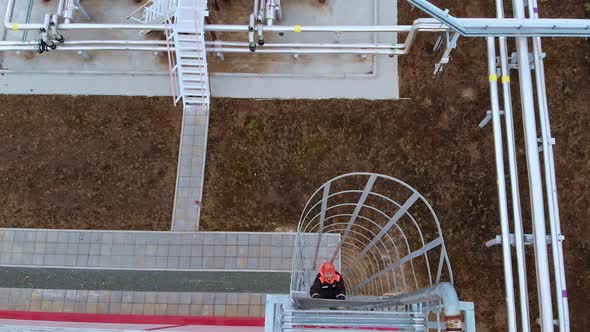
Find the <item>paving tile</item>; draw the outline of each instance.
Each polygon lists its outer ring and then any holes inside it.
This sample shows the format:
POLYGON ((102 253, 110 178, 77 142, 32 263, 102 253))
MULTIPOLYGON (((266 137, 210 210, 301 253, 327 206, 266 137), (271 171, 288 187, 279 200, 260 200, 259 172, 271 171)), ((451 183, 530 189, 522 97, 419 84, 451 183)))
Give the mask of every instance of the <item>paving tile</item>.
POLYGON ((122 304, 120 303, 110 303, 109 306, 109 313, 112 314, 122 314, 122 304))
MULTIPOLYGON (((34 301, 35 300, 42 300, 43 296, 43 290, 41 289, 34 289, 33 291, 32 289, 31 297, 30 299, 34 301)), ((9 291, 7 290, 9 289, 1 289, 3 290, 0 294, 0 297, 4 297, 5 295, 4 290, 9 291)), ((6 294, 7 297, 8 294, 6 294)), ((5 292, 7 293, 9 292, 5 292)))
POLYGON ((80 302, 76 301, 75 304, 74 311, 79 313, 83 313, 86 312, 87 302, 80 302))
POLYGON ((42 305, 42 301, 38 300, 31 301, 31 302, 29 310, 32 311, 41 311, 42 305))
POLYGON ((240 246, 247 246, 248 244, 249 238, 248 234, 238 234, 238 241, 237 245, 240 246))
POLYGON ((167 303, 170 304, 178 304, 180 301, 180 293, 176 292, 167 292, 167 303))
POLYGON ((122 303, 133 303, 133 293, 135 292, 127 291, 123 291, 122 294, 122 303))
POLYGON ((201 293, 190 293, 191 297, 191 304, 203 304, 204 299, 203 298, 203 294, 201 293))
POLYGON ((259 245, 262 246, 271 246, 272 244, 272 235, 267 233, 260 235, 260 241, 259 245))
POLYGON ((113 303, 122 303, 123 292, 121 291, 112 291, 110 297, 110 302, 113 303))
POLYGON ((97 311, 98 313, 103 314, 108 314, 109 312, 109 303, 107 303, 99 302, 98 304, 97 311))
POLYGON ((238 305, 226 305, 225 308, 225 316, 228 317, 234 317, 238 316, 238 305))
POLYGON ((237 258, 233 257, 226 257, 224 260, 224 264, 223 268, 226 269, 236 269, 237 267, 237 258))
POLYGON ((166 308, 166 314, 169 315, 178 315, 178 304, 168 304, 166 308))
POLYGON ((226 255, 226 248, 225 246, 217 245, 212 248, 214 248, 214 252, 213 256, 218 257, 222 257, 226 255))
POLYGON ((194 304, 190 305, 190 315, 193 316, 202 316, 203 314, 203 305, 201 304, 194 304))
POLYGON ((77 290, 76 293, 75 301, 78 302, 86 302, 88 298, 88 290, 77 290))
POLYGON ((153 315, 155 314, 156 304, 151 303, 147 303, 143 305, 143 314, 146 315, 153 315))
POLYGON ((157 303, 157 293, 155 292, 146 292, 145 295, 145 303, 148 304, 153 304, 157 303))
POLYGON ((178 307, 178 315, 186 316, 190 314, 190 305, 188 304, 180 304, 178 307))
POLYGON ((107 303, 111 301, 111 291, 106 290, 102 290, 100 291, 99 292, 99 303, 107 303))
POLYGON ((237 316, 240 317, 248 317, 249 315, 249 306, 247 305, 238 305, 237 316))
POLYGON ((248 256, 249 248, 247 245, 241 245, 237 247, 237 256, 240 257, 246 257, 248 256))
POLYGON ((259 259, 259 264, 258 268, 264 270, 270 270, 271 268, 271 258, 267 258, 263 257, 259 259))
POLYGON ((63 312, 74 312, 75 310, 75 301, 66 300, 64 304, 63 312))
POLYGON ((214 314, 214 305, 213 305, 206 304, 202 305, 202 316, 213 316, 214 314))
POLYGON ((257 234, 248 234, 248 245, 253 246, 258 246, 260 245, 260 241, 261 235, 257 234))
POLYGON ((237 269, 246 269, 248 266, 248 259, 243 257, 238 257, 237 260, 237 269))
POLYGON ((140 315, 143 314, 144 310, 144 305, 141 303, 134 303, 132 306, 132 314, 136 315, 140 315))
POLYGON ((191 302, 191 293, 180 293, 179 298, 179 304, 190 304, 191 302))
POLYGON ((248 257, 247 260, 247 269, 253 270, 254 269, 258 269, 259 267, 259 258, 255 257, 257 258, 248 257))
POLYGON ((98 311, 98 303, 87 303, 86 308, 86 313, 97 313, 98 311))
POLYGON ((177 269, 175 268, 180 268, 180 258, 178 257, 168 257, 167 262, 167 268, 172 268, 177 269))
POLYGON ((263 317, 264 315, 264 307, 259 305, 254 305, 256 306, 250 306, 249 309, 249 317, 263 317))
POLYGON ((155 305, 155 311, 156 315, 166 315, 167 309, 167 304, 163 303, 159 303, 155 305))
POLYGON ((120 314, 130 314, 132 313, 133 305, 132 303, 122 303, 121 305, 120 314))
POLYGON ((249 305, 250 303, 250 294, 245 294, 242 293, 238 294, 238 304, 241 305, 249 305))

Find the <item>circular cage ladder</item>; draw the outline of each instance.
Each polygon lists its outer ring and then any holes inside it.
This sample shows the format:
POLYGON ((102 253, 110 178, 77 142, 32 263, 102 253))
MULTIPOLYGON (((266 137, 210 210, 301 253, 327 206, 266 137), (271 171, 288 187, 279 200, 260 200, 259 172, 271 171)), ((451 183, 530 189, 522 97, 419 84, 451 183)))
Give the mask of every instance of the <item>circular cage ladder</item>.
POLYGON ((291 297, 308 297, 310 288, 318 272, 319 266, 326 261, 332 261, 344 279, 348 298, 369 299, 402 294, 433 286, 441 282, 453 282, 453 277, 438 218, 430 204, 421 194, 404 182, 392 177, 371 173, 349 173, 335 178, 325 183, 311 195, 302 213, 298 226, 293 259, 291 286, 291 297))

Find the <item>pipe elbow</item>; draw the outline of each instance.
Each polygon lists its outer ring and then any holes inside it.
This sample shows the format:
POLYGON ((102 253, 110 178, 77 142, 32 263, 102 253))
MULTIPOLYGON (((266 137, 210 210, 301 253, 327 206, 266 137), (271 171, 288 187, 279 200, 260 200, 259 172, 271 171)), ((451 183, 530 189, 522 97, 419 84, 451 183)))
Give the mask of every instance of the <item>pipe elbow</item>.
POLYGON ((443 303, 445 316, 456 316, 460 315, 459 300, 458 294, 452 284, 447 282, 439 283, 436 287, 436 292, 440 297, 443 303))

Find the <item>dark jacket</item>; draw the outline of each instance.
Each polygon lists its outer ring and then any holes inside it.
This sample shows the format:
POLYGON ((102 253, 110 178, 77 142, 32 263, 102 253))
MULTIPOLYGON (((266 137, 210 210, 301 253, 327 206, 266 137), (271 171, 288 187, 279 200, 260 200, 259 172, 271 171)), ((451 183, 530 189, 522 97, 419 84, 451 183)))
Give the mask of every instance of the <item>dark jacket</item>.
POLYGON ((329 283, 321 277, 322 276, 318 273, 312 286, 310 290, 310 295, 312 298, 314 297, 326 299, 340 299, 344 300, 346 295, 346 291, 343 278, 337 271, 332 282, 333 283, 329 283))

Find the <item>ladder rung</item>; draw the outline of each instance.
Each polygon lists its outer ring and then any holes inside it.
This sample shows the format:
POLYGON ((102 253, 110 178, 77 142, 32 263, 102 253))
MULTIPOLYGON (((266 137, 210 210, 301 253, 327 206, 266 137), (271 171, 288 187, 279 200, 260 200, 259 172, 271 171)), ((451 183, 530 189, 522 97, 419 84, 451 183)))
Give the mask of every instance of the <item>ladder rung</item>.
POLYGON ((203 66, 206 64, 205 61, 192 59, 185 59, 181 58, 180 60, 180 64, 183 66, 203 66))
POLYGON ((186 83, 182 86, 186 89, 192 89, 201 90, 205 90, 205 84, 188 84, 186 83))

